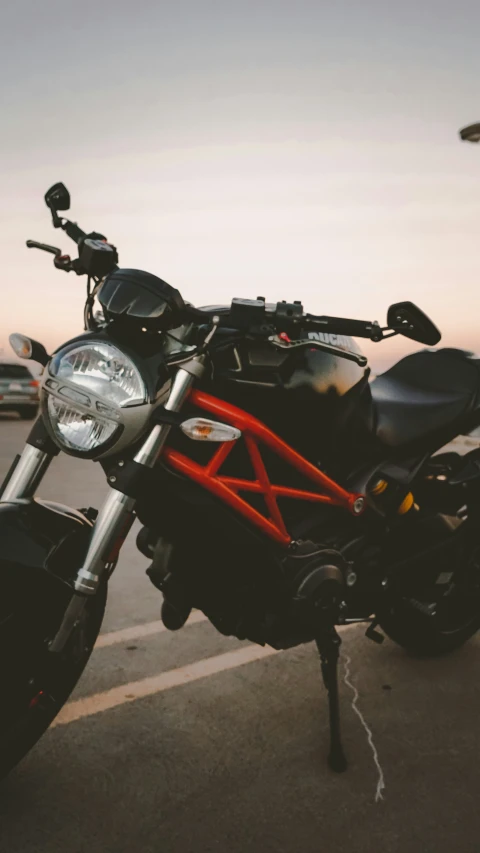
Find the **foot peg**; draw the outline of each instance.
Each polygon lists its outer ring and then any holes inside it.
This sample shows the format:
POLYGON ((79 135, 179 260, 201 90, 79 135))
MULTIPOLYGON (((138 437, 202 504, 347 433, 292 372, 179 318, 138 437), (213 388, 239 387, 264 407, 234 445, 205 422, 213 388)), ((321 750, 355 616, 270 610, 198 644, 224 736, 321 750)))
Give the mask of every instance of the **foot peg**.
POLYGON ((175 631, 182 628, 190 615, 192 608, 188 606, 184 606, 179 604, 174 604, 165 598, 161 610, 161 616, 164 626, 171 631, 175 631))
POLYGON ((341 740, 338 682, 338 664, 341 639, 336 630, 333 628, 315 640, 320 656, 323 681, 328 693, 330 736, 330 747, 328 757, 328 764, 333 771, 339 773, 344 772, 348 765, 341 740))
POLYGON ((144 555, 152 557, 152 562, 145 572, 154 586, 163 593, 164 599, 161 611, 161 616, 163 623, 168 630, 175 631, 183 627, 191 613, 192 607, 189 601, 186 601, 181 584, 177 583, 170 569, 169 562, 174 546, 151 533, 147 528, 143 528, 137 538, 137 546, 144 555))
POLYGON ((385 638, 383 634, 376 630, 379 623, 376 619, 369 626, 365 632, 365 636, 369 639, 378 644, 382 644, 385 638))

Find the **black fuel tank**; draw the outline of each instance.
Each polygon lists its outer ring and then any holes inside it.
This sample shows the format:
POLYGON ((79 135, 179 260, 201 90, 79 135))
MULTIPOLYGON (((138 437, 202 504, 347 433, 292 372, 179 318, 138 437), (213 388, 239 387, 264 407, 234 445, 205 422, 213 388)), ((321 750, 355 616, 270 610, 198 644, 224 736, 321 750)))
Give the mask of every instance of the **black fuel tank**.
MULTIPOLYGON (((353 422, 360 416, 363 421, 369 408, 370 396, 368 384, 369 369, 344 358, 313 348, 290 352, 276 349, 265 339, 244 340, 237 345, 217 355, 214 364, 214 374, 207 387, 210 392, 248 411, 260 419, 302 453, 317 461, 338 442, 339 432, 353 427, 353 422)), ((311 338, 343 349, 362 353, 355 341, 350 338, 320 333, 310 333, 311 338)))

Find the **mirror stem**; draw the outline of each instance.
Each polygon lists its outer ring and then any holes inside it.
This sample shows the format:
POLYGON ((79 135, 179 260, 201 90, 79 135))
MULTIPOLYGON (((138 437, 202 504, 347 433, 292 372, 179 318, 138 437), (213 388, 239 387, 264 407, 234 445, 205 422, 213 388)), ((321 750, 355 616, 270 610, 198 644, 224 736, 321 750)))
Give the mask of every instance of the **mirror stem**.
POLYGON ((49 208, 51 212, 52 218, 52 220, 54 228, 58 228, 62 227, 62 219, 59 217, 57 212, 53 206, 49 205, 49 208))

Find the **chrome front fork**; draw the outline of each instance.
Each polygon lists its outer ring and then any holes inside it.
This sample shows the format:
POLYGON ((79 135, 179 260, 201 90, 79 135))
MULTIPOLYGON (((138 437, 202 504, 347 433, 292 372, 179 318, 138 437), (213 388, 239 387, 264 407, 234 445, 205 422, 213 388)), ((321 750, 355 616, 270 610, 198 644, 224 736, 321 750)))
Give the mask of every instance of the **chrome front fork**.
POLYGON ((27 499, 33 497, 39 484, 46 472, 52 460, 53 456, 48 453, 27 444, 24 449, 4 488, 0 497, 0 501, 6 502, 21 499, 27 499))
MULTIPOLYGON (((96 593, 111 553, 126 536, 134 520, 134 499, 111 487, 111 491, 99 512, 93 530, 83 567, 78 571, 75 583, 75 593, 68 607, 63 621, 56 636, 49 647, 51 651, 60 653, 82 612, 88 597, 96 593)), ((179 368, 175 376, 165 409, 172 412, 179 411, 186 399, 194 381, 202 375, 204 367, 204 356, 197 356, 179 368)), ((170 425, 155 425, 134 458, 135 463, 151 468, 154 466, 165 443, 170 429, 170 425)))
MULTIPOLYGON (((108 558, 119 537, 125 538, 134 520, 133 509, 136 500, 112 488, 97 517, 84 565, 79 571, 75 583, 75 591, 88 595, 95 594, 108 558)), ((155 425, 134 458, 136 463, 152 468, 157 460, 170 430, 170 425, 155 425)), ((177 371, 165 409, 172 411, 179 411, 186 398, 196 375, 189 371, 189 364, 177 371)))

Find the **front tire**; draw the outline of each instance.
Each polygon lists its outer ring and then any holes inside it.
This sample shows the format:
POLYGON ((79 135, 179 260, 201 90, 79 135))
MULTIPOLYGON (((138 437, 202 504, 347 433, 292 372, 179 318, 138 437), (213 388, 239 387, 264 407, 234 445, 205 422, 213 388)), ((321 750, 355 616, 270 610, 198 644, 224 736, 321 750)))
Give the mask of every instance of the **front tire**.
POLYGON ((2 690, 0 709, 0 779, 7 775, 33 747, 48 728, 67 700, 83 672, 93 650, 102 623, 106 602, 107 586, 104 582, 96 595, 89 599, 79 624, 57 661, 48 650, 47 640, 53 638, 57 626, 51 626, 47 637, 38 632, 39 625, 35 626, 31 636, 24 637, 25 620, 20 613, 0 623, 0 654, 3 658, 0 663, 2 690))

